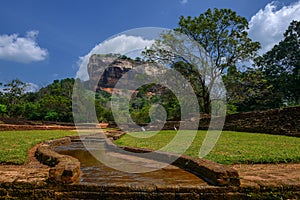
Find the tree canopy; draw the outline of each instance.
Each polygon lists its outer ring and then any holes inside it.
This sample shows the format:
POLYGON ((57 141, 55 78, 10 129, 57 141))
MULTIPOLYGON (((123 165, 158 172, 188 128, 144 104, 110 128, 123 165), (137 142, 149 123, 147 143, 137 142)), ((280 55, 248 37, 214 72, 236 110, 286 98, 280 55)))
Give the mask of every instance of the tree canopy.
POLYGON ((180 72, 184 74, 191 83, 197 79, 197 83, 193 84, 194 89, 196 92, 200 106, 206 114, 211 112, 211 102, 210 95, 211 89, 217 78, 221 76, 228 67, 233 66, 240 62, 254 58, 261 45, 257 42, 253 42, 248 36, 248 22, 245 18, 238 15, 233 11, 229 9, 209 9, 204 13, 199 15, 199 17, 180 17, 179 26, 173 30, 182 34, 199 45, 198 49, 203 48, 196 53, 197 55, 191 55, 192 49, 189 49, 190 45, 185 48, 179 47, 177 43, 181 43, 185 47, 186 41, 182 42, 167 34, 162 34, 162 40, 155 43, 151 48, 146 50, 143 54, 151 61, 164 61, 169 59, 173 59, 173 67, 180 72), (200 74, 194 72, 199 70, 199 65, 210 65, 210 69, 200 70, 200 74), (163 49, 164 46, 168 46, 178 54, 174 56, 168 49, 163 49), (199 61, 193 62, 195 56, 199 61), (183 62, 180 64, 174 64, 177 62, 183 62))
POLYGON ((300 104, 300 40, 300 21, 292 21, 287 29, 284 34, 284 39, 281 41, 270 50, 256 60, 258 65, 264 73, 266 77, 270 84, 274 86, 275 92, 281 96, 277 103, 279 105, 285 104, 290 105, 296 105, 300 104))

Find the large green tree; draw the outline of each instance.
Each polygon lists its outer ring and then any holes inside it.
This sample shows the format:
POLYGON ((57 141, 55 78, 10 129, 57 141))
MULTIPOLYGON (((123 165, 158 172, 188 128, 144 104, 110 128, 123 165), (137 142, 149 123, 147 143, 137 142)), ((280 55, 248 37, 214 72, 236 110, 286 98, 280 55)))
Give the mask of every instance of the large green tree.
POLYGON ((279 97, 276 93, 273 85, 269 82, 264 74, 261 69, 250 68, 245 71, 239 71, 234 67, 230 67, 227 73, 223 77, 223 81, 227 89, 228 104, 227 108, 229 113, 236 112, 245 111, 264 110, 272 108, 277 107, 276 103, 279 97))
POLYGON ((15 79, 5 84, 4 85, 3 91, 4 91, 6 96, 8 99, 9 103, 13 105, 17 103, 25 92, 25 90, 27 86, 27 84, 18 79, 15 79))
POLYGON ((3 85, 3 102, 5 106, 6 104, 6 111, 9 116, 14 117, 18 117, 18 116, 23 114, 24 108, 23 96, 24 96, 27 85, 27 84, 22 81, 18 79, 14 79, 9 82, 3 85))
POLYGON ((174 43, 174 37, 166 36, 162 36, 163 40, 154 44, 154 45, 144 53, 151 61, 164 60, 168 57, 171 58, 176 58, 175 61, 181 61, 186 63, 187 68, 184 69, 182 64, 175 66, 177 70, 182 71, 190 76, 186 76, 190 81, 197 80, 202 90, 196 89, 197 97, 202 99, 204 112, 210 113, 211 109, 211 105, 210 92, 215 80, 230 66, 234 66, 238 63, 254 58, 258 49, 260 48, 260 44, 257 42, 253 42, 248 36, 248 21, 243 17, 238 15, 233 11, 229 9, 208 9, 205 13, 201 14, 197 17, 192 18, 191 16, 185 17, 180 17, 179 26, 175 30, 187 36, 191 40, 195 41, 200 45, 211 60, 200 60, 203 55, 203 51, 199 51, 199 55, 200 62, 209 62, 212 67, 209 79, 201 74, 200 77, 193 77, 190 75, 199 76, 199 73, 192 73, 197 70, 197 62, 193 63, 189 57, 195 57, 190 55, 188 49, 180 53, 185 55, 180 57, 169 56, 171 54, 160 47, 167 45, 171 42, 174 43), (187 69, 191 69, 188 72, 187 69))
POLYGON ((4 101, 2 89, 2 84, 0 81, 0 116, 5 116, 5 115, 7 111, 7 107, 4 103, 3 105, 4 101))
POLYGON ((300 21, 292 21, 287 29, 284 34, 284 39, 281 41, 270 50, 256 60, 257 64, 261 69, 264 73, 269 82, 274 86, 277 95, 280 95, 281 98, 277 99, 278 101, 276 102, 278 106, 285 104, 290 105, 300 105, 300 41, 300 21))

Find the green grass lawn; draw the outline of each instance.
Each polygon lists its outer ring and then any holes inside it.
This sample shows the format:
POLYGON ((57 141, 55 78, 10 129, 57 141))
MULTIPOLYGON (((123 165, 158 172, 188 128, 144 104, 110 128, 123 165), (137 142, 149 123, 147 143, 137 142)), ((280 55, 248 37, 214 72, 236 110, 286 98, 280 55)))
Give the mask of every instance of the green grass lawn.
MULTIPOLYGON (((300 163, 300 138, 262 134, 235 132, 223 131, 220 138, 211 153, 204 158, 224 164, 245 163, 286 163, 291 162, 300 163)), ((51 130, 47 131, 0 131, 0 163, 7 163, 22 164, 26 162, 28 158, 28 150, 37 144, 43 141, 64 137, 70 135, 76 135, 76 132, 63 130, 51 130)), ((158 149, 164 146, 175 136, 176 132, 174 131, 161 131, 160 133, 148 138, 135 138, 129 135, 124 136, 115 142, 117 145, 121 145, 143 147, 154 149, 158 149)), ((187 155, 198 157, 199 150, 207 131, 198 131, 198 132, 192 144, 185 153, 187 155)), ((151 132, 141 132, 134 134, 147 136, 147 134, 151 134, 151 132)), ((190 134, 189 130, 184 132, 187 136, 190 134)))
MULTIPOLYGON (((210 153, 204 158, 223 164, 254 163, 288 163, 292 162, 296 163, 300 163, 300 138, 263 134, 239 132, 223 131, 216 145, 210 153)), ((158 149, 166 145, 174 136, 176 132, 174 131, 160 131, 160 133, 148 138, 136 138, 129 135, 125 135, 120 139, 114 142, 118 145, 141 147, 153 149, 158 149)), ((206 131, 198 131, 198 132, 192 144, 184 154, 195 157, 198 157, 199 151, 206 134, 206 131)), ((139 135, 146 134, 144 135, 151 134, 151 132, 134 133, 139 135)), ((188 137, 190 133, 189 131, 185 131, 188 137)))
POLYGON ((28 159, 28 150, 33 147, 40 142, 53 139, 60 138, 71 135, 75 135, 78 133, 73 131, 59 130, 40 130, 36 131, 0 131, 0 163, 6 163, 21 164, 25 163, 28 159))

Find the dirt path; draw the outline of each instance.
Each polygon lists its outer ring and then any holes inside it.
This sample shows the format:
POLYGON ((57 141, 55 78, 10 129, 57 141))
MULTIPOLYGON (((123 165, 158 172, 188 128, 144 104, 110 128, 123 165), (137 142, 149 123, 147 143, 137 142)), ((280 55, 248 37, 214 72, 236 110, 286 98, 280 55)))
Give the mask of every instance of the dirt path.
POLYGON ((257 186, 255 187, 264 186, 281 186, 286 185, 284 186, 300 185, 300 164, 254 164, 252 165, 243 164, 239 165, 232 165, 239 173, 241 180, 242 186, 257 186))
POLYGON ((49 170, 50 168, 47 166, 42 164, 36 159, 34 155, 36 150, 38 146, 35 146, 35 147, 29 150, 28 155, 29 153, 28 162, 23 165, 0 165, 0 182, 6 182, 10 183, 15 182, 22 182, 38 184, 45 184, 45 180, 49 179, 48 178, 49 170))

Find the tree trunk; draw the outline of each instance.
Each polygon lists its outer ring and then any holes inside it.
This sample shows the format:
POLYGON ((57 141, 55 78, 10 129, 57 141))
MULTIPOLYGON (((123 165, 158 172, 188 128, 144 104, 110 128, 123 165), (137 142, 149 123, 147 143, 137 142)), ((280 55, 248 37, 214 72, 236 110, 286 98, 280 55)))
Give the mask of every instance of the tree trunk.
POLYGON ((205 91, 204 96, 203 94, 204 109, 204 113, 209 114, 211 113, 211 106, 210 95, 208 91, 205 91))

